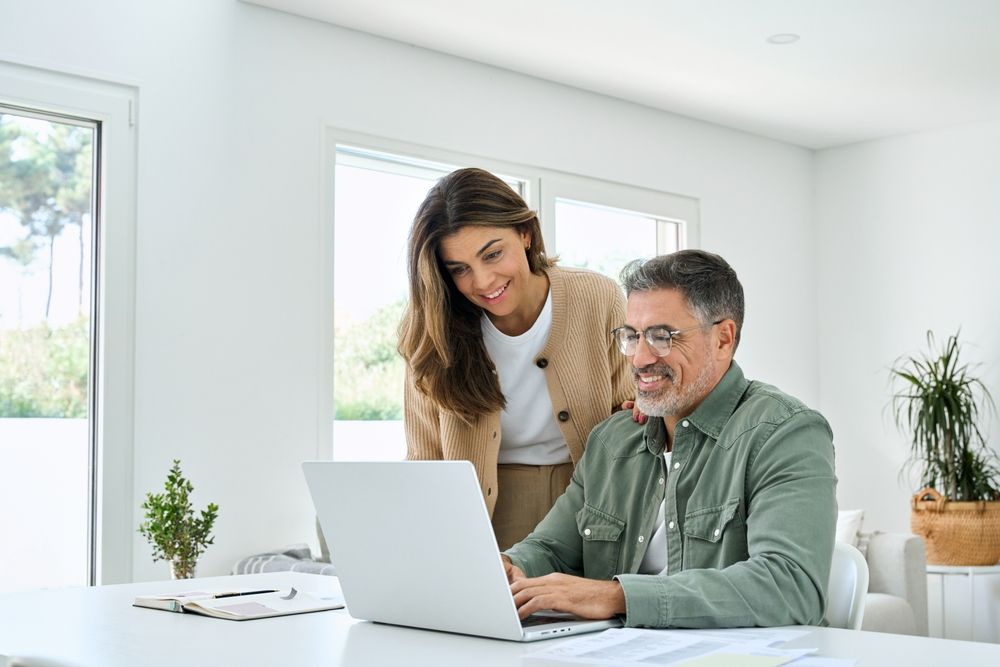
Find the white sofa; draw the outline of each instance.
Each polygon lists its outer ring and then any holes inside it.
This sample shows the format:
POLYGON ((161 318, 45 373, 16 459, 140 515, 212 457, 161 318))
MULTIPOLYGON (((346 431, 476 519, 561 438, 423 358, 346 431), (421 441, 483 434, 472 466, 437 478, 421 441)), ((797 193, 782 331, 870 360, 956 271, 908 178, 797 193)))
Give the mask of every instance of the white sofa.
POLYGON ((862 535, 858 546, 866 556, 869 569, 870 579, 862 630, 880 632, 928 636, 928 626, 926 557, 923 539, 912 534, 876 532, 862 535))

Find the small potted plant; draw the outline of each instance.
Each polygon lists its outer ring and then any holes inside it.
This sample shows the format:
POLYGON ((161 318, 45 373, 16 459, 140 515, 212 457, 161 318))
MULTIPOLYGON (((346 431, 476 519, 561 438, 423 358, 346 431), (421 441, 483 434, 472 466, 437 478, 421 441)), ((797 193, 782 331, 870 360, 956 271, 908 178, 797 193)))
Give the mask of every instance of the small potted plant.
POLYGON ((164 493, 158 494, 148 493, 142 507, 145 512, 145 520, 139 527, 139 532, 153 545, 153 561, 166 560, 170 563, 172 579, 193 578, 198 558, 215 539, 210 534, 218 513, 218 505, 211 503, 196 517, 189 498, 193 485, 183 475, 180 468, 180 461, 175 459, 166 480, 164 493))
POLYGON ((926 540, 928 563, 952 565, 990 565, 1000 560, 1000 473, 996 454, 987 447, 980 425, 981 416, 995 407, 989 391, 968 365, 959 361, 958 334, 949 336, 941 348, 936 350, 933 332, 927 331, 929 353, 900 357, 889 372, 894 388, 892 406, 896 425, 911 436, 909 466, 920 467, 922 489, 912 498, 911 529, 926 540))

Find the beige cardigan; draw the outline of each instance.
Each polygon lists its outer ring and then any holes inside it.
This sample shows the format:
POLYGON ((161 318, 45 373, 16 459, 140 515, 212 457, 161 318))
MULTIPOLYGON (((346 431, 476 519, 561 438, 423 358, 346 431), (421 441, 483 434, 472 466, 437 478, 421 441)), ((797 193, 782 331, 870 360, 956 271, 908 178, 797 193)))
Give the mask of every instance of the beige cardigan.
MULTIPOLYGON (((554 415, 567 444, 574 464, 578 462, 591 429, 634 395, 634 387, 626 358, 613 343, 610 331, 625 322, 625 299, 622 291, 611 279, 591 271, 573 268, 553 267, 547 270, 552 298, 552 324, 549 339, 535 363, 544 370, 554 415)), ((469 460, 474 464, 491 517, 498 493, 497 464, 501 439, 500 412, 480 416, 472 425, 466 425, 454 414, 437 408, 431 400, 416 389, 408 372, 404 388, 404 421, 407 444, 407 460, 469 460)))

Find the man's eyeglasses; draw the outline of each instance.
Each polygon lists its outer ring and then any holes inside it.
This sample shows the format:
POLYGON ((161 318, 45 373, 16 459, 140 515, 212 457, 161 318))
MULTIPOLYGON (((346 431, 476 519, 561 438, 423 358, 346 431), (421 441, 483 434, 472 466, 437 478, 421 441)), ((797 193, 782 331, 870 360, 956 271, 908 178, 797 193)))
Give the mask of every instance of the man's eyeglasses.
POLYGON ((665 325, 656 325, 649 327, 644 331, 639 331, 627 325, 616 328, 611 333, 617 343, 622 354, 630 357, 635 354, 640 336, 644 337, 648 346, 656 356, 661 357, 667 356, 671 350, 673 337, 679 334, 697 329, 717 325, 724 320, 718 320, 709 324, 702 324, 678 330, 671 330, 665 325))

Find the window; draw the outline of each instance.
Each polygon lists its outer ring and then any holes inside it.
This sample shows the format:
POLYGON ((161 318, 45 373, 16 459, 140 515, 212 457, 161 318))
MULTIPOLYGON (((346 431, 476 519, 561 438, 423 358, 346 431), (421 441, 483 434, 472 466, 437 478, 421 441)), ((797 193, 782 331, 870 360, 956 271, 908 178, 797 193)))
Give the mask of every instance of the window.
MULTIPOLYGON (((87 584, 88 568, 90 442, 88 435, 91 390, 92 251, 95 181, 94 146, 97 128, 94 122, 0 106, 0 443, 0 469, 9 473, 0 485, 0 508, 26 507, 29 511, 0 513, 0 531, 12 544, 35 545, 52 544, 55 548, 22 550, 24 561, 0 571, 0 590, 87 584)), ((7 557, 19 560, 16 548, 7 557)))
MULTIPOLYGON (((406 454, 402 426, 402 393, 405 365, 396 350, 396 331, 408 296, 406 242, 412 218, 433 183, 459 166, 338 144, 335 150, 333 321, 334 325, 334 459, 339 460, 399 460, 406 454)), ((513 177, 501 176, 524 197, 527 193, 527 182, 513 177)))
POLYGON ((592 269, 617 280, 621 270, 628 261, 672 252, 685 247, 694 247, 697 242, 698 205, 695 199, 630 186, 565 175, 553 175, 542 179, 543 202, 542 217, 543 230, 564 264, 592 269))
POLYGON ((332 340, 331 389, 325 392, 333 407, 333 428, 320 428, 331 435, 333 442, 320 448, 319 456, 339 460, 398 460, 406 456, 401 409, 405 365, 396 351, 397 329, 407 298, 407 237, 415 212, 434 182, 457 168, 476 165, 500 176, 540 214, 547 251, 560 257, 561 264, 591 268, 617 279, 622 266, 631 259, 669 252, 696 243, 698 201, 675 195, 530 168, 331 130, 326 148, 330 200, 326 208, 329 224, 325 239, 332 248, 332 267, 327 266, 326 304, 331 304, 332 340))
POLYGON ((9 544, 23 547, 6 550, 0 590, 119 582, 131 579, 131 546, 134 530, 131 505, 132 361, 135 148, 132 118, 134 91, 125 87, 0 61, 0 508, 0 532, 9 544))

